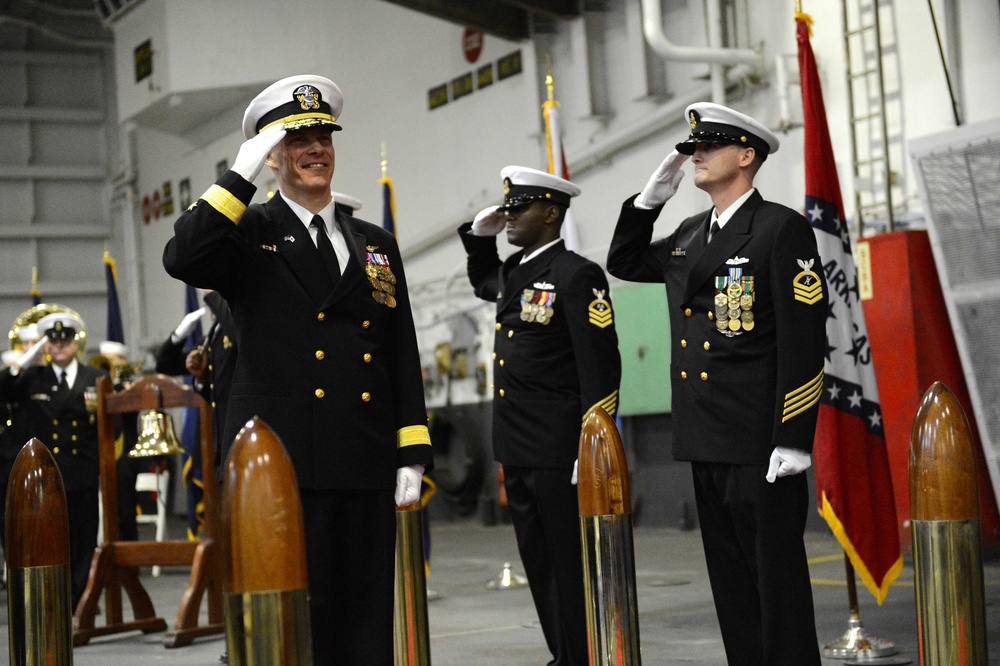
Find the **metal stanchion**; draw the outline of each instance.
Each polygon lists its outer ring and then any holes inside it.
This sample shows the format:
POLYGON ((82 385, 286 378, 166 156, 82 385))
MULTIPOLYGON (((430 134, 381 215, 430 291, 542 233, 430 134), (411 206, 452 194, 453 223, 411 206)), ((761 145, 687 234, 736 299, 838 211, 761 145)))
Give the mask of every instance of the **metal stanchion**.
POLYGON ((396 509, 395 596, 394 623, 394 665, 399 666, 427 666, 431 665, 423 536, 422 506, 419 500, 396 509))
POLYGON ((62 478, 51 453, 38 439, 31 439, 21 450, 13 465, 6 499, 5 554, 8 576, 9 655, 12 666, 64 666, 73 664, 71 586, 68 507, 62 478))
POLYGON ((590 661, 591 666, 629 666, 641 664, 629 479, 626 461, 620 437, 613 419, 599 406, 587 414, 581 434, 578 463, 578 494, 583 553, 590 661))
POLYGON ((920 664, 928 665, 984 665, 988 664, 985 622, 984 583, 982 561, 977 468, 969 425, 962 407, 953 393, 943 383, 935 382, 925 394, 917 413, 911 435, 909 465, 909 482, 920 664))
POLYGON ((303 515, 293 467, 286 451, 276 434, 255 416, 237 435, 226 462, 223 484, 222 523, 223 552, 227 558, 225 597, 226 638, 229 664, 234 666, 277 665, 297 666, 312 664, 312 655, 303 515))

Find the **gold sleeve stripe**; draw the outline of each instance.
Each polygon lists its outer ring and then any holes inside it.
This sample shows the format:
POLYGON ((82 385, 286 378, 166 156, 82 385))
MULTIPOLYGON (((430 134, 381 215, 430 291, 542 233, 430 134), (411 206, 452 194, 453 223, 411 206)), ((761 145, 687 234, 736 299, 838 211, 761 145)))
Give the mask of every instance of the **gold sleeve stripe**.
POLYGON ((243 215, 246 210, 247 206, 233 195, 227 190, 216 184, 211 186, 202 196, 201 198, 234 223, 238 224, 243 215))
POLYGON ((824 371, 821 370, 817 376, 802 386, 785 395, 782 422, 785 422, 811 408, 819 402, 822 394, 824 371))
POLYGON ((586 411, 581 422, 585 422, 587 415, 596 407, 601 407, 607 412, 609 416, 614 416, 617 410, 618 402, 618 390, 616 390, 598 402, 586 411))
POLYGON ((397 433, 397 448, 401 448, 413 445, 430 445, 429 429, 425 426, 409 426, 400 429, 397 433))

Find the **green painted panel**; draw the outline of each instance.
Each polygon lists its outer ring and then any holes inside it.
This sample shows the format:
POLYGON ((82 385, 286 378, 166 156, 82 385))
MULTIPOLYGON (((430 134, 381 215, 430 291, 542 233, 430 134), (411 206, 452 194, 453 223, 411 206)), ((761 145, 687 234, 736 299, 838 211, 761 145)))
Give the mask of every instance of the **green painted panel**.
POLYGON ((664 284, 624 284, 612 288, 612 297, 622 365, 622 379, 620 393, 619 415, 624 416, 658 413, 669 413, 671 398, 669 370, 670 362, 670 335, 665 288, 664 284))

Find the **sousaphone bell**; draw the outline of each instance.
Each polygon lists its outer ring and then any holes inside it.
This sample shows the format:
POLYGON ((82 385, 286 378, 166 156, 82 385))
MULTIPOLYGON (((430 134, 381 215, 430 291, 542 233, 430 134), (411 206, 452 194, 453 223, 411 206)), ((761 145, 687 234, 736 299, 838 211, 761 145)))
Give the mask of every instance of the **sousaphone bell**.
POLYGON ((129 457, 136 458, 175 455, 184 451, 175 433, 172 418, 170 414, 162 410, 162 399, 159 386, 155 386, 158 409, 145 411, 140 414, 140 433, 135 445, 128 453, 129 457))

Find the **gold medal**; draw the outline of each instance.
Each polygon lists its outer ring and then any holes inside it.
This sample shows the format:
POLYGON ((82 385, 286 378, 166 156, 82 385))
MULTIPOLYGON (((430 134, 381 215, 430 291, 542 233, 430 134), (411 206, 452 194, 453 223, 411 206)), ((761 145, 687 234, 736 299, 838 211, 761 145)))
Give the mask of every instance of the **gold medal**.
POLYGON ((755 324, 752 320, 748 322, 744 322, 743 325, 743 329, 746 331, 750 331, 754 329, 755 324))
POLYGON ((728 286, 727 291, 729 298, 738 297, 743 293, 743 288, 739 283, 733 282, 728 286))
POLYGON ((728 319, 739 319, 741 311, 737 308, 732 308, 727 311, 728 319))
POLYGON ((745 310, 750 310, 752 306, 753 302, 753 298, 752 294, 744 293, 740 298, 740 307, 745 310))
POLYGON ((529 321, 530 316, 527 312, 523 311, 520 313, 520 317, 522 321, 529 321))
POLYGON ((386 305, 386 299, 387 295, 382 292, 376 290, 372 292, 373 299, 378 303, 382 305, 386 305))
POLYGON ((386 298, 386 305, 390 308, 395 308, 396 306, 396 301, 393 295, 389 294, 386 298))
POLYGON ((723 306, 727 304, 728 299, 725 293, 720 292, 715 295, 715 304, 718 306, 723 306))
POLYGON ((754 318, 753 312, 748 310, 743 312, 740 317, 741 321, 745 324, 753 322, 754 318))
POLYGON ((721 318, 719 318, 716 323, 716 325, 718 329, 723 331, 727 329, 728 325, 727 321, 721 318))
POLYGON ((544 309, 544 313, 546 317, 550 319, 553 317, 554 313, 554 309, 551 307, 545 307, 544 309))
POLYGON ((741 327, 741 323, 739 319, 733 319, 728 322, 728 326, 729 330, 734 332, 739 331, 741 327))

